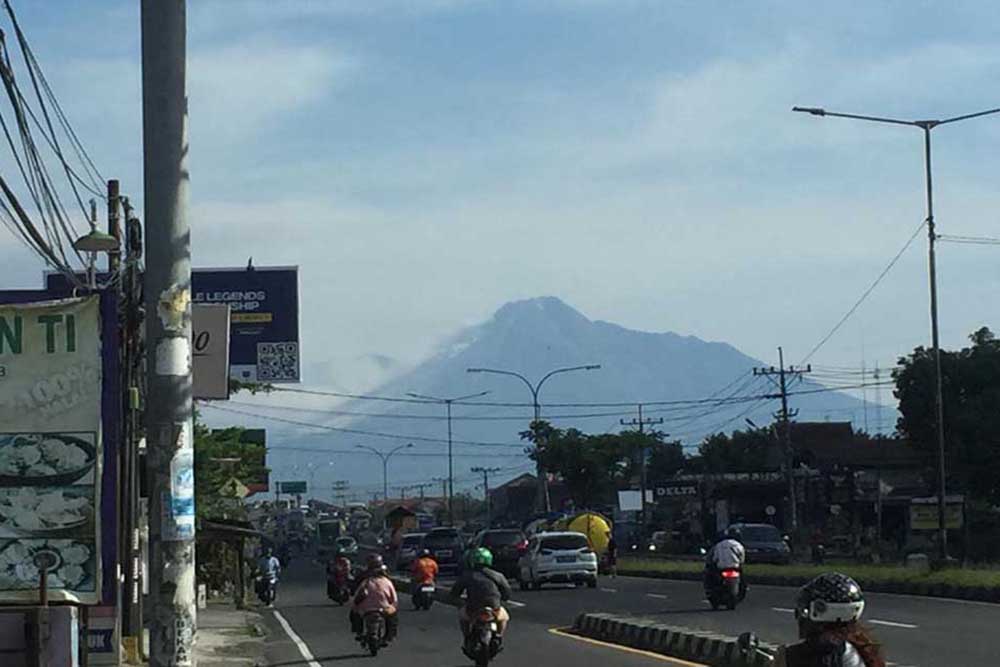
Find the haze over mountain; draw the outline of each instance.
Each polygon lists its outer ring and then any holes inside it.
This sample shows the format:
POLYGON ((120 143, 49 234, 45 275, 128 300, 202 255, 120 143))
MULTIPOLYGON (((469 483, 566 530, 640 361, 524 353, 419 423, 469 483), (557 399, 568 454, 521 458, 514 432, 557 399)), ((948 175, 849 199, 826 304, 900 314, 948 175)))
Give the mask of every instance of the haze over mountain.
MULTIPOLYGON (((593 321, 554 296, 507 303, 486 322, 457 333, 430 358, 370 392, 375 396, 403 398, 412 393, 451 398, 489 390, 489 395, 452 406, 456 488, 469 488, 481 478, 469 471, 472 466, 500 467, 495 479, 502 481, 531 468, 518 435, 532 418, 531 393, 525 384, 512 376, 466 372, 469 367, 485 367, 519 372, 534 382, 554 368, 600 363, 601 369, 553 375, 539 392, 543 417, 560 427, 572 426, 591 433, 621 430, 620 420, 635 417, 635 404, 645 402, 644 416, 666 420, 657 427, 693 449, 706 433, 746 428, 746 418, 764 427, 779 403, 761 396, 776 392, 769 379, 752 375, 752 368, 773 365, 749 357, 728 343, 704 341, 692 336, 629 330, 609 322, 593 321), (673 401, 703 401, 697 403, 655 404, 673 401)), ((301 451, 271 455, 269 463, 276 471, 274 479, 311 478, 323 496, 334 480, 347 479, 359 495, 381 490, 382 462, 356 448, 359 444, 385 451, 410 441, 415 445, 390 460, 390 487, 431 481, 447 475, 445 405, 360 399, 337 403, 331 398, 322 406, 340 414, 267 408, 263 405, 300 406, 297 394, 279 393, 261 399, 259 414, 359 431, 400 437, 299 429, 266 422, 273 448, 334 449, 336 454, 301 451)), ((833 391, 793 395, 791 405, 800 410, 800 420, 854 420, 859 429, 866 404, 850 395, 833 391)), ((823 388, 805 379, 792 383, 792 392, 810 392, 823 388)), ((433 485, 424 490, 439 495, 441 486, 433 485)))

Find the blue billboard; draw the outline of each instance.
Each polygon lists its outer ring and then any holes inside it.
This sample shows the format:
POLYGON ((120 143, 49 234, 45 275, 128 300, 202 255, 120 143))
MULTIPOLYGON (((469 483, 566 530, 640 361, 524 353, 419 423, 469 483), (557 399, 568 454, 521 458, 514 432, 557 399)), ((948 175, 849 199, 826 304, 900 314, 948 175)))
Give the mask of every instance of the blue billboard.
POLYGON ((298 267, 248 267, 243 268, 197 269, 192 270, 192 301, 196 304, 229 304, 231 312, 230 337, 230 376, 238 381, 269 383, 297 382, 301 380, 299 333, 298 267))

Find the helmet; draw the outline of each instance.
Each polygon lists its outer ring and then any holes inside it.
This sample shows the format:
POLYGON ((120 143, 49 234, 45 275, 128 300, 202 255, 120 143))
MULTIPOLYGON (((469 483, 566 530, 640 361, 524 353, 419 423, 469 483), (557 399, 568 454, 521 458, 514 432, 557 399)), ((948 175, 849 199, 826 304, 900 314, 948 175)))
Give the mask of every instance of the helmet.
POLYGON ((727 538, 739 541, 742 539, 742 531, 739 527, 731 526, 726 530, 725 535, 727 538))
POLYGON ((382 556, 374 553, 368 555, 366 559, 366 567, 369 572, 375 572, 384 570, 385 568, 382 556))
POLYGON ((832 572, 817 576, 800 589, 796 602, 795 613, 797 620, 818 623, 847 623, 857 621, 862 615, 865 605, 863 592, 857 582, 848 576, 840 573, 832 572))
POLYGON ((490 550, 484 547, 481 547, 474 550, 471 556, 471 562, 474 568, 489 567, 493 565, 493 555, 490 550))
POLYGON ((431 558, 432 556, 431 551, 425 548, 420 550, 418 557, 421 558, 431 558))

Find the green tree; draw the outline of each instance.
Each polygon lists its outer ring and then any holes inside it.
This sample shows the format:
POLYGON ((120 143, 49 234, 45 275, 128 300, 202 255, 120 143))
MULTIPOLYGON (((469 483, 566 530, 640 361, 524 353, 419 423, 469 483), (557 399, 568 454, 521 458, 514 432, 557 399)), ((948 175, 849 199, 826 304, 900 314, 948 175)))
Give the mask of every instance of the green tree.
POLYGON ((766 467, 768 451, 772 444, 772 437, 767 429, 754 429, 747 431, 736 430, 730 435, 719 433, 708 436, 699 446, 699 464, 703 472, 715 473, 760 471, 766 467))
MULTIPOLYGON (((941 351, 946 449, 946 467, 951 483, 980 499, 996 504, 1000 503, 1000 343, 989 329, 983 327, 970 336, 971 345, 959 351, 941 351)), ((936 468, 938 446, 935 416, 935 365, 932 351, 919 346, 913 353, 899 360, 899 366, 892 375, 896 386, 894 393, 899 402, 900 417, 896 429, 925 455, 929 470, 936 468)))
POLYGON ((195 420, 195 490, 196 512, 201 517, 232 515, 242 515, 242 504, 220 495, 219 491, 224 483, 234 477, 244 483, 261 476, 265 469, 261 464, 264 459, 264 448, 259 445, 240 441, 245 429, 240 427, 211 430, 195 420))

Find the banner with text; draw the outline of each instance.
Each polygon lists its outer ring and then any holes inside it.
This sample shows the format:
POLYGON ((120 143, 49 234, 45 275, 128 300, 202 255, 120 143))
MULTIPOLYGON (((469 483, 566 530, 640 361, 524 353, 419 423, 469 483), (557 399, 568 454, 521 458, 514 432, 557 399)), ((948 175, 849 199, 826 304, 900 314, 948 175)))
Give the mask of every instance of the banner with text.
POLYGON ((84 298, 0 306, 0 539, 0 603, 37 601, 41 567, 49 567, 48 584, 50 600, 97 604, 101 589, 100 537, 101 419, 102 365, 99 305, 98 296, 84 298))

